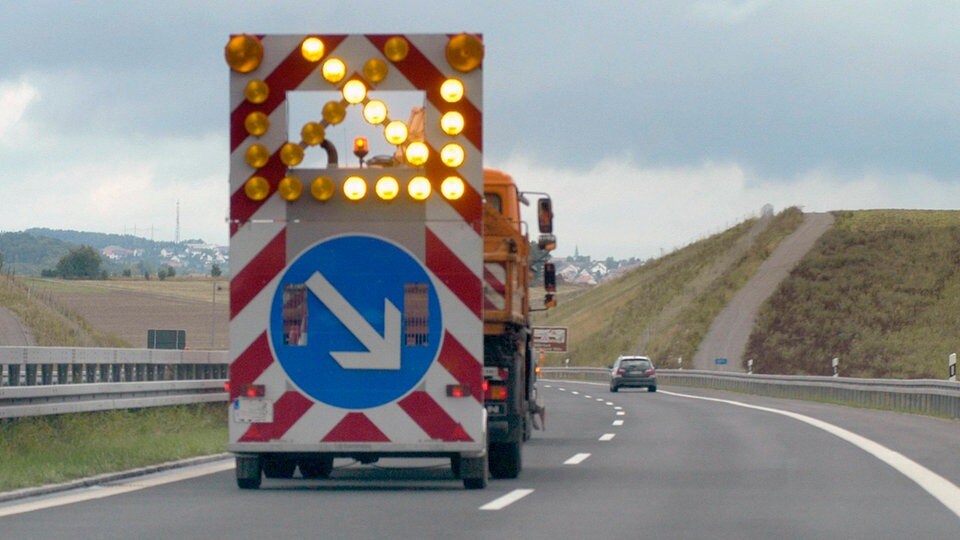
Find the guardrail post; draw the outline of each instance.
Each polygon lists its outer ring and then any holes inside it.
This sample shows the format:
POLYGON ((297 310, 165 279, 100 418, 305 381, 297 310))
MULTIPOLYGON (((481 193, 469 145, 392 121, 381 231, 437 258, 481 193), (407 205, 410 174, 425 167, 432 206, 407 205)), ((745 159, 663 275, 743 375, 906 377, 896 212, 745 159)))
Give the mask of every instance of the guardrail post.
POLYGON ((69 380, 69 368, 68 364, 57 364, 57 370, 56 379, 58 384, 66 384, 69 380))
POLYGON ((8 373, 7 384, 10 386, 19 386, 21 381, 20 382, 21 372, 20 365, 16 364, 9 364, 8 367, 8 373))

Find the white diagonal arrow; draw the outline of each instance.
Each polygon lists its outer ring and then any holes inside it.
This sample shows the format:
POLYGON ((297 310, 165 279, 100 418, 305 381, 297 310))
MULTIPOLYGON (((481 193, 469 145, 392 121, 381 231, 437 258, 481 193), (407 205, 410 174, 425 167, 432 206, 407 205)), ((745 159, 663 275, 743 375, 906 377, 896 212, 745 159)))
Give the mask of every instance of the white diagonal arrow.
POLYGON ((384 336, 380 335, 370 324, 329 282, 321 273, 315 272, 306 284, 313 294, 317 296, 360 342, 368 350, 364 352, 345 351, 329 353, 343 369, 382 370, 399 370, 401 366, 401 313, 388 299, 384 299, 384 336))

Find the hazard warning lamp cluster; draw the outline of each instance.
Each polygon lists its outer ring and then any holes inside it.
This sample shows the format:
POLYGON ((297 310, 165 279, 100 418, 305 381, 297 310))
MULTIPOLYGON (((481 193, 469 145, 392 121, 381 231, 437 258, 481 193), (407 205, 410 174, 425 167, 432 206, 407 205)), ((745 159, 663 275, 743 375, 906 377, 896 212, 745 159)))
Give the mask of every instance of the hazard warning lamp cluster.
MULTIPOLYGON (((306 191, 320 202, 329 201, 340 193, 349 201, 362 201, 371 191, 381 201, 394 201, 404 190, 412 200, 425 201, 437 190, 446 200, 457 200, 466 193, 466 185, 458 170, 469 158, 467 150, 457 139, 468 127, 461 105, 466 95, 466 86, 456 77, 444 77, 436 90, 424 89, 440 97, 432 102, 439 109, 438 130, 410 125, 403 121, 390 118, 390 110, 384 101, 369 97, 370 90, 405 88, 404 84, 389 86, 391 71, 411 57, 412 46, 404 36, 393 36, 382 42, 381 52, 355 66, 336 54, 339 43, 325 43, 324 38, 310 35, 301 41, 299 54, 305 62, 320 65, 316 77, 339 92, 340 99, 328 101, 320 111, 320 118, 302 125, 299 141, 287 141, 278 150, 256 140, 268 141, 271 130, 286 130, 286 126, 272 127, 270 115, 277 99, 271 100, 270 77, 264 76, 248 80, 242 96, 249 105, 241 127, 254 140, 245 150, 245 162, 254 170, 244 186, 243 192, 252 201, 263 201, 275 193, 288 202, 298 201, 306 191), (302 164, 306 147, 321 146, 327 151, 330 167, 336 167, 336 150, 326 138, 326 127, 342 123, 353 106, 358 106, 364 121, 373 126, 381 126, 384 141, 396 148, 392 163, 424 170, 436 159, 438 166, 431 169, 429 179, 421 170, 401 180, 398 176, 370 174, 377 168, 372 158, 365 168, 364 158, 370 149, 366 139, 353 150, 360 160, 361 172, 336 180, 328 176, 319 176, 306 183, 289 170, 302 164), (263 170, 274 160, 275 152, 287 170, 281 179, 263 170), (432 147, 425 137, 424 132, 444 135, 452 139, 432 147)), ((233 71, 255 77, 265 58, 264 42, 257 36, 243 34, 232 36, 225 47, 226 62, 233 71)), ((466 74, 480 68, 484 54, 483 43, 477 35, 462 33, 448 38, 444 57, 454 71, 466 74)), ((278 88, 277 92, 282 95, 290 88, 278 88)))

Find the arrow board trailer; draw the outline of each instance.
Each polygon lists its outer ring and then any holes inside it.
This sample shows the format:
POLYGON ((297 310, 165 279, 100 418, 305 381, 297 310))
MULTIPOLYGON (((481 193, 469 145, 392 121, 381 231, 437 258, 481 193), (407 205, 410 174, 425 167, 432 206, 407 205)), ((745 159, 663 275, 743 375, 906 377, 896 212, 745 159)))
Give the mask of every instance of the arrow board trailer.
POLYGON ((334 458, 351 458, 368 463, 383 457, 446 457, 467 488, 485 488, 488 476, 486 413, 483 401, 483 299, 482 40, 475 34, 359 35, 238 35, 231 36, 224 51, 230 70, 230 219, 231 281, 229 450, 236 454, 238 486, 255 489, 266 478, 324 478, 331 473, 334 458), (310 97, 321 103, 298 113, 297 104, 310 97), (355 157, 345 158, 351 140, 355 157))

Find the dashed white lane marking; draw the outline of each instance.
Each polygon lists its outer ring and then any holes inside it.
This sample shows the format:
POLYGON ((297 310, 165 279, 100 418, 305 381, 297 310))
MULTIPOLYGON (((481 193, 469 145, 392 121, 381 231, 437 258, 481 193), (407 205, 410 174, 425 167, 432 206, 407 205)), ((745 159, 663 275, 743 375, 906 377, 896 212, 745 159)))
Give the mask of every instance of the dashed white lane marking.
POLYGON ((574 395, 579 395, 579 392, 577 391, 572 391, 571 393, 574 395))
POLYGON ((624 421, 622 420, 614 420, 612 424, 614 426, 622 426, 624 423, 624 421))
POLYGON ((152 477, 139 477, 130 479, 114 485, 101 486, 76 492, 69 492, 65 494, 44 499, 0 508, 0 517, 14 515, 81 502, 113 496, 211 474, 233 469, 235 465, 234 460, 228 460, 191 468, 168 474, 163 474, 152 477))
POLYGON ((563 463, 566 465, 576 465, 581 463, 592 455, 589 453, 578 453, 568 459, 563 463))
POLYGON ((621 410, 622 411, 617 411, 616 414, 618 416, 624 416, 625 414, 625 412, 621 410))
POLYGON ((605 400, 602 398, 596 398, 596 401, 600 402, 604 402, 605 400))
POLYGON ((616 435, 617 434, 611 433, 606 433, 599 438, 599 441, 609 441, 613 439, 616 435))
POLYGON ((614 409, 619 411, 623 409, 622 406, 615 406, 614 409))
POLYGON ((585 397, 587 399, 592 399, 592 396, 588 395, 586 395, 582 396, 585 397))
POLYGON ((494 510, 500 510, 508 506, 534 492, 534 489, 516 489, 478 508, 487 511, 494 510))
POLYGON ((607 401, 605 404, 609 406, 613 406, 615 404, 612 402, 607 401))
POLYGON ((948 480, 899 453, 855 433, 812 417, 783 410, 759 406, 728 400, 666 392, 663 393, 678 397, 723 403, 745 408, 782 415, 803 422, 840 438, 876 457, 916 483, 960 518, 960 488, 948 480))

